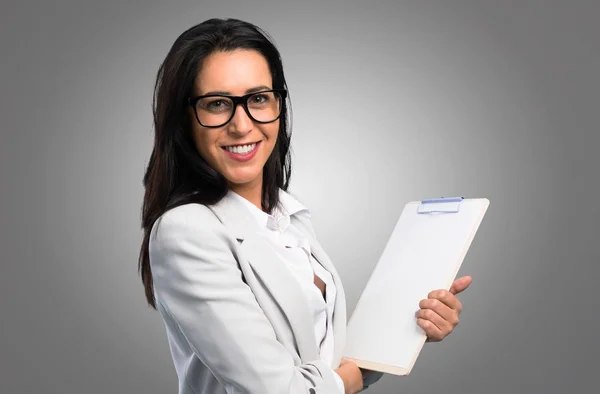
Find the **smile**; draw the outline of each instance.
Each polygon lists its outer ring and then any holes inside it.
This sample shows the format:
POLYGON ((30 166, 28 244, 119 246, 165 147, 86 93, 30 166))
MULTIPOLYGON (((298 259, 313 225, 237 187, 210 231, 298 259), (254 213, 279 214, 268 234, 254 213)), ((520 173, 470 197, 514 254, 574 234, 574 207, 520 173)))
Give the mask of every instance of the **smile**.
POLYGON ((223 146, 222 148, 226 155, 230 158, 236 161, 241 162, 249 161, 255 156, 259 149, 261 142, 249 144, 232 146, 223 146))

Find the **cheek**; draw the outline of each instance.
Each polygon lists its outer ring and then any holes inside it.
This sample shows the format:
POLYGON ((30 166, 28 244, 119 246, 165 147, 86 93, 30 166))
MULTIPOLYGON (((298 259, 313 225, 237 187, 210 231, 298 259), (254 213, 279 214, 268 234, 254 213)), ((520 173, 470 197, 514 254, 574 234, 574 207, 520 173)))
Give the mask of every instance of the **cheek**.
POLYGON ((209 163, 214 164, 214 158, 215 154, 214 150, 215 146, 215 143, 211 137, 211 133, 207 132, 204 130, 194 130, 194 142, 197 150, 202 157, 209 163))
POLYGON ((263 132, 267 138, 267 140, 269 144, 269 149, 271 152, 274 147, 278 137, 279 129, 279 122, 271 124, 267 125, 270 127, 265 128, 264 132, 263 132))
POLYGON ((271 126, 270 129, 271 137, 274 139, 276 139, 278 135, 280 126, 280 122, 279 120, 269 125, 271 126))

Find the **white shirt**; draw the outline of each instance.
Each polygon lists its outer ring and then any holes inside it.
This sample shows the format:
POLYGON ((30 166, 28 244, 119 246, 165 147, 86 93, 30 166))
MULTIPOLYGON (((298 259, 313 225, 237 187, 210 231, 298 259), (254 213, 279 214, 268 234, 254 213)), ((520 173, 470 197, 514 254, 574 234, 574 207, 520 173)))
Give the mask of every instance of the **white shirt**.
MULTIPOLYGON (((301 285, 313 316, 315 336, 321 359, 329 365, 332 365, 334 340, 333 336, 332 323, 333 312, 336 295, 336 288, 330 273, 323 268, 311 255, 310 244, 306 236, 291 223, 290 219, 292 215, 310 215, 309 210, 287 193, 280 191, 280 204, 274 211, 272 216, 266 213, 244 198, 235 193, 230 191, 230 193, 245 204, 259 225, 273 241, 285 246, 285 259, 288 267, 301 285), (314 274, 325 283, 326 293, 324 298, 320 290, 314 283, 314 274)), ((334 373, 341 394, 345 392, 344 384, 340 376, 334 373)))

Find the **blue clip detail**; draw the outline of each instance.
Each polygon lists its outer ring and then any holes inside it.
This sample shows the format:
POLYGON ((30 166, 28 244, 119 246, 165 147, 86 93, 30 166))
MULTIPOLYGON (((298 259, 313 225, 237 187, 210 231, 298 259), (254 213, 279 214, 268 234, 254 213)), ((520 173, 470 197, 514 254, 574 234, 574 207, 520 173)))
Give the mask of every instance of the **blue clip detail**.
POLYGON ((461 202, 464 200, 464 197, 442 197, 436 198, 426 199, 422 200, 418 208, 418 213, 455 213, 459 212, 461 202))

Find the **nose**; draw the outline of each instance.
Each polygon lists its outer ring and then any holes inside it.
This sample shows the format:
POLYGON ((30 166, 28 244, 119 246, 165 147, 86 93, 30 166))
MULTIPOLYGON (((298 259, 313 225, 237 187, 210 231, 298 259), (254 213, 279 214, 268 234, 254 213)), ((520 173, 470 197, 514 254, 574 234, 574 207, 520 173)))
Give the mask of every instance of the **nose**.
POLYGON ((229 124, 229 131, 237 134, 244 135, 248 133, 252 130, 253 126, 253 122, 245 111, 242 105, 238 105, 236 109, 233 117, 229 124))

